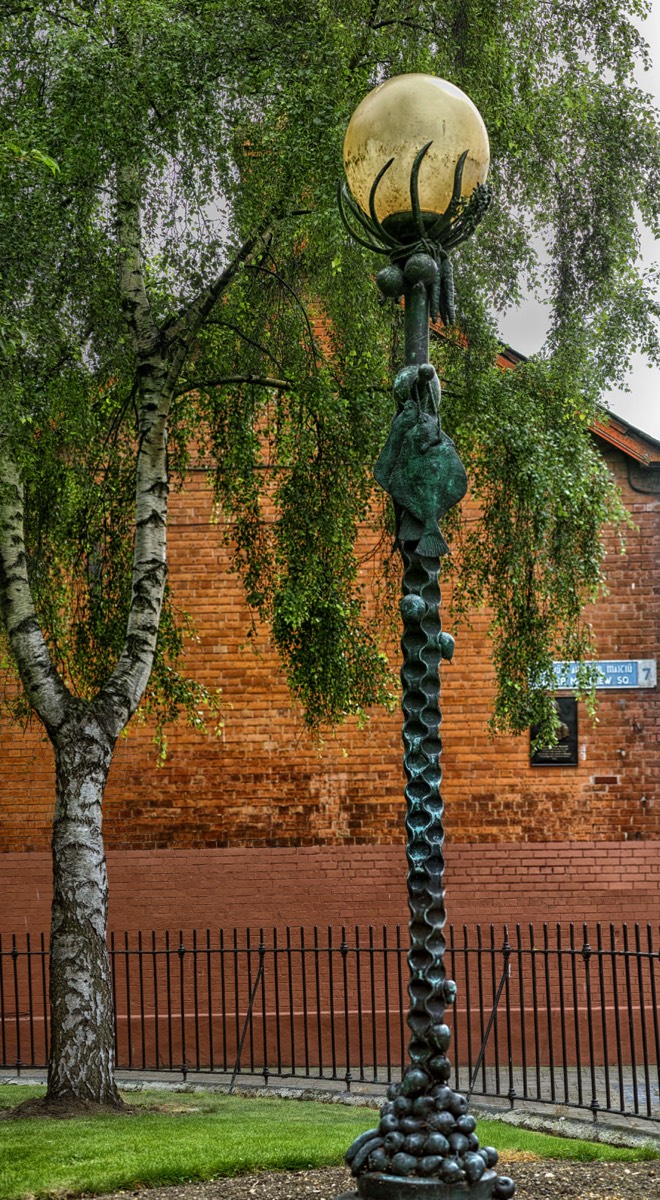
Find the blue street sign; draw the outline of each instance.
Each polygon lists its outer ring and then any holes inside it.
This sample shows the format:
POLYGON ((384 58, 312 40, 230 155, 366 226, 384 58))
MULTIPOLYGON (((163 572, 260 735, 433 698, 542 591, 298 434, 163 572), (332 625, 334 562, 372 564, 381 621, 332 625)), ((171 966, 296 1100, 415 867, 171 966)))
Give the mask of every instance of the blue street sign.
MULTIPOLYGON (((599 671, 595 684, 596 689, 618 688, 622 689, 639 688, 654 688, 657 682, 656 659, 648 660, 610 660, 590 661, 586 665, 599 671)), ((577 686, 578 669, 580 664, 576 662, 555 662, 553 666, 557 690, 575 690, 577 686)))

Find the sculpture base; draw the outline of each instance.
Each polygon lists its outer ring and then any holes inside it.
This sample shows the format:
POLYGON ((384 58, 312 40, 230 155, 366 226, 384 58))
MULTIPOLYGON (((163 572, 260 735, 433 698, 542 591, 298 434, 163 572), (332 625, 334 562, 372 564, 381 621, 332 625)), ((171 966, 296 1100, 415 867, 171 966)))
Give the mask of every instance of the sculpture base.
POLYGON ((450 1184, 434 1179, 413 1178, 375 1173, 360 1176, 356 1191, 339 1196, 337 1200, 492 1200, 494 1183, 497 1177, 495 1171, 487 1170, 478 1182, 471 1185, 466 1182, 450 1184))

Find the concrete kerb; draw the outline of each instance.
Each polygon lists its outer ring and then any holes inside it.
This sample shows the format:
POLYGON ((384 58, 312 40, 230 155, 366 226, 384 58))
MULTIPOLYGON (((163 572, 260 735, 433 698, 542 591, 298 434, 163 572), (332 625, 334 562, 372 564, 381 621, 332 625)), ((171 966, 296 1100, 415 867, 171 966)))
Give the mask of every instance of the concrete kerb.
MULTIPOLYGON (((560 1106, 551 1109, 528 1102, 517 1101, 514 1110, 506 1103, 486 1103, 472 1099, 470 1109, 475 1118, 497 1120, 515 1127, 567 1138, 575 1138, 622 1147, 648 1148, 660 1154, 660 1131, 650 1131, 645 1120, 609 1113, 596 1119, 587 1109, 583 1113, 560 1106)), ((234 1083, 233 1094, 247 1097, 313 1101, 357 1107, 378 1107, 384 1098, 385 1087, 378 1085, 355 1084, 349 1092, 342 1081, 306 1080, 304 1085, 279 1083, 264 1085, 258 1077, 242 1077, 234 1083)), ((229 1095, 231 1085, 227 1078, 215 1078, 190 1072, 184 1082, 178 1074, 119 1072, 116 1077, 121 1090, 128 1093, 149 1090, 173 1093, 213 1092, 229 1095)), ((28 1073, 0 1075, 0 1084, 17 1086, 46 1083, 46 1071, 32 1071, 28 1073)))

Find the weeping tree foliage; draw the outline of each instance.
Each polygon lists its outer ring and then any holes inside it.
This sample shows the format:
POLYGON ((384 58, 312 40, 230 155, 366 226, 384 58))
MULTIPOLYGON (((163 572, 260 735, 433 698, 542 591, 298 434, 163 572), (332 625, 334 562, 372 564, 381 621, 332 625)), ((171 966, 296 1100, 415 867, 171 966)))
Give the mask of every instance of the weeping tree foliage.
POLYGON ((554 658, 583 661, 577 676, 590 704, 593 700, 593 669, 584 661, 596 652, 592 631, 584 612, 585 602, 596 597, 603 585, 603 526, 616 526, 622 540, 628 519, 601 455, 588 434, 590 412, 551 361, 536 361, 487 375, 482 387, 473 383, 455 403, 462 407, 469 394, 471 400, 470 427, 458 426, 467 447, 474 495, 480 506, 480 519, 474 524, 456 522, 453 574, 453 608, 466 620, 487 594, 491 610, 492 653, 498 685, 490 726, 496 731, 520 732, 539 722, 539 745, 551 744, 553 731, 554 658), (475 406, 479 412, 481 434, 475 437, 475 406))
MULTIPOLYGON (((493 652, 498 684, 494 727, 516 733, 538 723, 543 737, 551 737, 555 719, 551 696, 553 658, 587 659, 595 650, 583 608, 602 588, 602 527, 624 522, 623 509, 587 431, 606 389, 624 379, 632 350, 641 349, 658 362, 656 278, 639 270, 639 218, 658 230, 658 124, 649 99, 632 83, 633 68, 647 53, 631 19, 642 16, 643 6, 603 4, 478 6, 462 4, 407 6, 404 12, 376 4, 370 19, 379 36, 396 27, 398 48, 408 39, 416 46, 416 68, 447 76, 469 92, 484 115, 492 142, 495 204, 475 238, 457 254, 460 339, 448 338, 438 348, 438 365, 447 384, 442 418, 459 445, 484 516, 477 526, 455 529, 453 564, 455 604, 463 617, 486 600, 493 612, 493 652), (495 370, 496 316, 531 286, 548 297, 549 333, 544 353, 514 373, 495 370)), ((339 537, 347 497, 361 505, 360 491, 346 487, 351 448, 351 410, 334 407, 362 391, 356 414, 369 412, 376 439, 359 429, 358 474, 383 439, 392 412, 381 359, 398 314, 386 328, 366 285, 374 260, 339 241, 328 199, 332 184, 319 131, 331 124, 332 71, 317 107, 309 107, 306 159, 315 166, 305 195, 312 210, 279 265, 291 285, 321 299, 332 352, 327 364, 332 384, 322 414, 308 409, 306 433, 297 444, 304 468, 287 475, 277 499, 298 497, 268 541, 256 536, 246 556, 254 601, 273 622, 273 632, 310 720, 334 719, 347 710, 341 684, 353 663, 331 671, 316 704, 314 688, 340 639, 336 619, 353 643, 352 610, 335 608, 336 589, 324 587, 323 562, 328 542, 321 538, 321 554, 310 553, 309 534, 321 512, 339 537), (325 485, 335 438, 341 512, 329 511, 325 485), (309 450, 319 456, 312 474, 307 468, 309 450)), ((254 178, 265 188, 274 170, 300 172, 290 155, 273 164, 268 149, 276 133, 266 124, 248 137, 254 178)), ((261 276, 246 281, 255 339, 268 321, 269 303, 254 298, 261 276)), ((235 424, 254 440, 250 396, 235 424)), ((352 539, 352 518, 341 558, 353 573, 352 539)), ((255 351, 250 361, 254 370, 265 368, 255 351)), ((245 474, 231 498, 249 485, 245 474)), ((344 115, 338 123, 338 144, 345 127, 344 115)), ((401 59, 390 70, 410 69, 401 59)), ((383 77, 371 68, 369 83, 383 77)), ((255 463, 246 446, 249 473, 255 463)))
POLYGON ((637 265, 640 219, 659 232, 660 139, 657 115, 632 76, 647 51, 634 23, 646 10, 638 0, 576 0, 540 7, 535 0, 342 0, 63 0, 4 0, 0 76, 0 330, 0 599, 9 672, 4 701, 13 715, 36 711, 53 743, 57 775, 54 833, 55 894, 51 943, 52 1058, 48 1093, 117 1103, 112 1061, 112 1006, 105 941, 107 893, 101 834, 101 800, 116 738, 140 705, 162 727, 181 712, 197 723, 215 700, 184 672, 186 622, 166 584, 167 497, 199 454, 208 455, 250 605, 266 622, 309 725, 335 721, 391 698, 380 620, 359 584, 356 535, 365 522, 387 529, 388 511, 372 485, 371 469, 392 420, 391 372, 399 357, 401 312, 379 310, 371 278, 377 263, 346 239, 334 202, 345 125, 363 94, 388 75, 419 70, 446 77, 465 90, 480 108, 491 137, 495 202, 477 235, 456 257, 460 336, 450 330, 435 348, 446 387, 442 419, 463 457, 483 514, 475 525, 454 524, 454 595, 461 612, 491 604, 498 689, 496 724, 510 731, 553 720, 547 688, 552 657, 581 658, 590 647, 582 609, 602 584, 601 529, 623 512, 587 432, 606 386, 621 380, 634 349, 660 362, 654 284, 637 265), (496 317, 531 285, 549 297, 549 335, 543 354, 512 372, 496 370, 496 317))

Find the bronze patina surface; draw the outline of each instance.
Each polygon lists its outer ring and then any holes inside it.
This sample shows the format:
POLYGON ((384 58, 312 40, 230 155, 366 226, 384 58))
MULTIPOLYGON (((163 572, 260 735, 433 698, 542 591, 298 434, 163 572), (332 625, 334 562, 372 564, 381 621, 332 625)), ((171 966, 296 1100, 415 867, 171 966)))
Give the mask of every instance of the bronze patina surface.
POLYGON ((397 540, 403 561, 402 613, 402 692, 410 946, 409 955, 409 1062, 400 1083, 390 1085, 378 1126, 356 1139, 345 1156, 358 1185, 354 1200, 507 1200, 516 1190, 512 1180, 494 1170, 499 1155, 493 1147, 480 1147, 466 1097, 450 1087, 451 1066, 447 1054, 451 1036, 444 1013, 456 998, 456 986, 445 974, 444 844, 440 723, 440 662, 453 656, 455 640, 441 628, 439 574, 441 557, 450 551, 438 523, 467 492, 467 476, 453 442, 441 427, 441 386, 429 358, 429 320, 440 314, 446 325, 454 321, 453 281, 448 253, 471 233, 488 206, 490 191, 480 184, 468 202, 460 197, 465 153, 457 163, 452 200, 446 212, 432 219, 419 209, 418 174, 427 146, 416 156, 410 183, 412 213, 380 223, 376 214, 375 193, 392 160, 380 171, 370 192, 370 220, 344 190, 340 192, 340 207, 347 227, 362 245, 390 256, 390 264, 376 276, 384 298, 405 299, 405 364, 394 380, 395 413, 389 435, 375 466, 375 478, 393 499, 397 540))
POLYGON ((361 1176, 356 1192, 345 1194, 337 1200, 488 1200, 492 1195, 494 1182, 496 1177, 494 1171, 487 1171, 476 1185, 470 1186, 466 1181, 455 1184, 446 1184, 436 1179, 406 1179, 401 1177, 366 1173, 361 1176))

